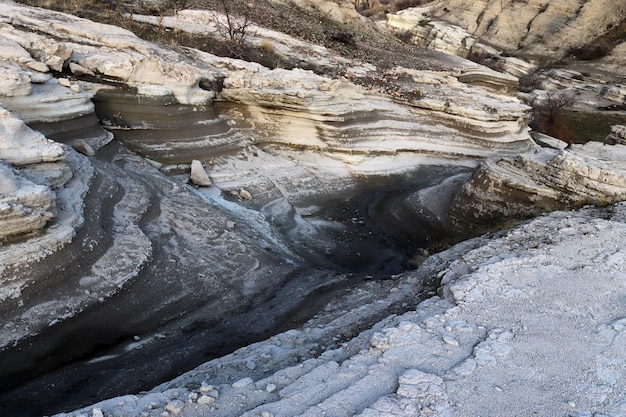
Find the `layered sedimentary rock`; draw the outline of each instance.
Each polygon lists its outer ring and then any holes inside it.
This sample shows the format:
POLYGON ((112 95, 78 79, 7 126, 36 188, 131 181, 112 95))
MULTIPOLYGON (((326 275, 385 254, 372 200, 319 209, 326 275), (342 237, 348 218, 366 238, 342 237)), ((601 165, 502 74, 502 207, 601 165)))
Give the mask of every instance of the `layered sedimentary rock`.
POLYGON ((504 75, 491 75, 496 78, 505 78, 509 84, 516 84, 515 77, 521 77, 530 73, 536 68, 536 64, 530 61, 520 59, 510 55, 503 55, 502 50, 495 47, 490 43, 486 43, 479 37, 462 27, 450 22, 433 18, 433 8, 428 6, 423 8, 409 8, 396 13, 391 13, 386 16, 385 27, 397 36, 408 42, 453 55, 465 58, 469 57, 489 67, 494 68, 503 73, 512 74, 512 78, 506 79, 504 75))
POLYGON ((564 56, 570 48, 584 46, 620 24, 626 12, 625 3, 606 0, 583 0, 535 1, 521 2, 514 0, 482 0, 469 3, 458 0, 436 0, 428 5, 433 17, 455 25, 464 29, 483 40, 510 54, 553 58, 564 56))
POLYGON ((63 158, 64 154, 63 146, 56 142, 50 140, 40 133, 32 130, 20 119, 16 117, 8 111, 0 107, 0 134, 2 137, 0 144, 0 160, 12 164, 16 166, 58 161, 63 158))
MULTIPOLYGON (((446 210, 471 169, 485 158, 515 155, 538 148, 528 135, 528 107, 511 94, 516 80, 455 57, 428 56, 438 69, 385 68, 336 56, 327 49, 254 27, 253 43, 270 36, 278 53, 312 69, 270 69, 254 63, 218 57, 189 48, 171 49, 141 40, 127 31, 59 13, 0 3, 1 104, 13 114, 52 138, 85 150, 83 155, 66 146, 61 160, 60 148, 12 119, 5 153, 20 169, 7 168, 3 189, 20 197, 4 215, 23 214, 25 227, 20 234, 38 231, 36 235, 0 246, 2 289, 0 344, 0 409, 19 413, 26 403, 34 411, 63 400, 72 405, 125 390, 142 390, 186 367, 268 335, 314 314, 311 299, 331 300, 337 290, 350 293, 346 305, 368 301, 346 322, 339 308, 332 317, 357 334, 369 322, 421 297, 420 277, 397 274, 410 265, 410 244, 429 246, 436 236, 423 225, 451 226, 446 210), (203 188, 189 185, 190 163, 203 170, 203 188), (33 385, 15 386, 49 370, 33 385), (40 198, 28 206, 20 191, 40 198), (98 120, 117 135, 115 141, 99 127, 98 120), (398 290, 389 291, 388 281, 397 282, 398 290), (28 147, 21 146, 23 138, 33 138, 28 147), (31 221, 26 210, 41 216, 31 221)), ((168 19, 133 17, 191 33, 214 33, 211 15, 189 11, 168 19)), ((243 370, 263 372, 267 351, 257 360, 246 360, 243 370)), ((298 343, 297 332, 279 336, 280 343, 298 343)), ((329 334, 322 331, 311 350, 321 348, 329 334)), ((415 372, 402 378, 406 385, 420 378, 415 372)), ((171 403, 166 411, 176 414, 180 404, 171 403)), ((337 6, 327 5, 333 14, 344 15, 337 6)), ((372 347, 385 348, 381 337, 372 347)), ((244 378, 235 388, 249 386, 244 378)), ((608 170, 598 171, 613 180, 608 170)))
POLYGON ((173 94, 180 103, 193 104, 209 103, 216 93, 204 87, 215 81, 215 70, 204 66, 192 65, 180 55, 171 50, 141 40, 129 31, 113 26, 104 25, 65 14, 55 14, 42 9, 16 7, 10 4, 1 4, 0 15, 4 17, 1 23, 3 31, 2 37, 20 45, 39 58, 38 62, 44 63, 55 62, 58 70, 69 68, 70 64, 77 64, 84 75, 93 74, 103 79, 139 88, 141 92, 157 96, 173 94))
POLYGON ((583 146, 575 145, 569 150, 556 150, 546 149, 512 158, 506 158, 482 163, 454 200, 450 209, 452 216, 459 220, 472 223, 476 222, 488 224, 497 220, 531 217, 549 211, 578 208, 587 205, 608 205, 626 199, 626 172, 623 167, 626 150, 622 145, 606 146, 597 142, 590 142, 583 146))
POLYGON ((53 217, 50 211, 54 203, 54 196, 48 187, 37 185, 26 179, 19 176, 8 166, 0 164, 0 226, 0 241, 12 236, 18 236, 38 232, 53 217))
POLYGON ((623 342, 626 321, 620 299, 626 286, 624 271, 626 228, 626 206, 621 203, 609 210, 586 209, 576 212, 550 214, 503 232, 467 241, 430 258, 419 270, 402 275, 387 294, 373 303, 364 292, 354 291, 354 297, 363 297, 362 308, 327 311, 300 329, 291 330, 209 362, 147 392, 113 398, 58 417, 107 414, 125 417, 140 415, 159 416, 168 413, 184 417, 201 415, 228 416, 306 416, 413 417, 423 415, 451 416, 528 414, 557 415, 619 415, 623 409, 623 342), (403 314, 386 317, 359 334, 350 334, 351 324, 366 319, 368 313, 409 288, 422 275, 441 278, 441 290, 403 314), (568 356, 561 352, 568 345, 568 356))
MULTIPOLYGON (((387 15, 385 27, 405 40, 437 50, 471 59, 498 70, 520 77, 528 74, 537 68, 537 63, 563 57, 573 52, 585 59, 594 59, 607 54, 613 49, 619 52, 624 47, 614 41, 626 10, 626 6, 620 2, 601 0, 566 0, 549 2, 533 1, 528 2, 483 0, 469 4, 454 0, 436 0, 423 7, 411 8, 387 15)), ((603 58, 605 67, 612 72, 619 72, 617 63, 624 60, 610 57, 603 58)))

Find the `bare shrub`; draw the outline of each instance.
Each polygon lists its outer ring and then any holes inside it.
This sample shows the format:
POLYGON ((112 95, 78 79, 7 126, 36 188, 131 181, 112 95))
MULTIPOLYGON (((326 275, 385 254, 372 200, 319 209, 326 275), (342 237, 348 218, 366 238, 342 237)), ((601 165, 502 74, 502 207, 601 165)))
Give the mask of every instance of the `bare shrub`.
POLYGON ((217 29, 220 34, 226 41, 226 45, 230 56, 237 58, 241 58, 245 53, 247 39, 249 35, 249 28, 251 24, 251 17, 254 6, 253 2, 248 3, 242 8, 237 7, 233 0, 217 0, 218 10, 223 16, 215 16, 215 22, 217 29), (234 14, 236 10, 240 13, 238 15, 234 14))
POLYGON ((429 2, 431 0, 395 0, 394 3, 394 8, 397 10, 401 10, 413 7, 421 6, 422 5, 429 2))
POLYGON ((610 47, 607 45, 590 45, 577 48, 573 48, 569 50, 569 54, 580 60, 594 60, 606 56, 610 51, 610 47))
POLYGON ((534 90, 541 90, 543 87, 543 80, 539 75, 535 73, 531 73, 520 78, 519 83, 519 90, 526 93, 530 92, 534 90))
POLYGON ((466 58, 472 61, 485 66, 499 72, 503 72, 505 64, 504 60, 501 56, 487 53, 488 52, 472 50, 466 58))
POLYGON ((559 117, 565 111, 573 106, 577 102, 577 97, 573 94, 561 91, 549 91, 542 100, 533 102, 533 110, 529 122, 529 126, 534 130, 560 139, 566 142, 568 149, 572 143, 565 131, 557 122, 559 117))

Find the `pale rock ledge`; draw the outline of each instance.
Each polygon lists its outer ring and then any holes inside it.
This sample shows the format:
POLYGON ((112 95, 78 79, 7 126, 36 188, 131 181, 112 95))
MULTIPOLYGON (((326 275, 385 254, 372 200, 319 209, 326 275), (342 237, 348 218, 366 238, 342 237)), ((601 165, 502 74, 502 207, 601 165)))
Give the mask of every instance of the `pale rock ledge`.
POLYGON ((523 154, 513 158, 504 158, 497 160, 488 160, 482 163, 454 200, 450 209, 452 216, 462 221, 484 223, 493 223, 495 219, 520 218, 535 216, 548 211, 573 209, 588 205, 604 206, 626 200, 626 170, 623 165, 626 158, 626 147, 621 145, 606 146, 598 142, 590 142, 584 145, 573 145, 570 150, 555 150, 544 148, 540 150, 523 154))
POLYGON ((0 107, 0 160, 17 166, 47 162, 57 161, 62 159, 64 155, 63 145, 55 142, 48 139, 40 133, 31 129, 20 119, 16 117, 4 108, 0 107))
POLYGON ((8 166, 0 163, 0 242, 10 237, 38 233, 53 216, 51 212, 55 201, 54 195, 48 187, 36 184, 18 175, 8 166))
POLYGON ((114 26, 97 23, 70 15, 47 10, 9 4, 0 4, 0 25, 2 36, 12 40, 34 55, 36 50, 41 56, 44 62, 55 62, 61 65, 78 64, 83 71, 93 73, 98 77, 123 83, 130 86, 164 95, 174 95, 181 104, 209 104, 215 95, 214 91, 205 89, 200 85, 209 85, 219 75, 215 68, 205 66, 199 67, 191 64, 174 51, 140 39, 131 32, 114 26))

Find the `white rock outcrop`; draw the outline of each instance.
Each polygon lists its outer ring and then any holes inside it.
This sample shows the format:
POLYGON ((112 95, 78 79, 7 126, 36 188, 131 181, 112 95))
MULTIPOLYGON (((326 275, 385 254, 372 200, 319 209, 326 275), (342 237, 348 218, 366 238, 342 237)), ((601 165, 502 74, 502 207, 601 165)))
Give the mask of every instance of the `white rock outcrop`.
POLYGON ((142 40, 129 31, 116 27, 97 23, 66 14, 40 9, 3 3, 0 7, 2 37, 20 45, 33 54, 37 53, 44 62, 57 62, 57 67, 73 64, 77 64, 74 69, 80 68, 83 73, 117 81, 157 95, 173 95, 180 103, 195 104, 203 104, 210 103, 216 92, 201 88, 199 84, 210 84, 216 77, 216 69, 205 66, 192 65, 179 54, 173 51, 142 40))
POLYGON ((471 33, 475 36, 508 53, 517 55, 545 57, 562 57, 572 48, 586 45, 619 24, 626 13, 626 4, 609 0, 561 0, 546 2, 533 0, 526 2, 514 0, 493 1, 489 0, 480 0, 469 3, 462 0, 436 0, 428 5, 432 17, 455 25, 471 33))
POLYGON ((515 77, 521 77, 530 73, 538 66, 529 60, 525 60, 508 55, 503 55, 501 50, 485 42, 479 37, 463 28, 445 20, 438 20, 432 16, 433 11, 432 7, 417 7, 403 10, 396 13, 390 13, 386 15, 385 28, 408 42, 449 54, 465 58, 473 56, 482 58, 480 63, 495 68, 500 72, 510 74, 515 77))
POLYGON ((42 134, 31 129, 20 119, 4 108, 0 107, 0 160, 15 166, 57 161, 62 159, 64 155, 63 145, 48 139, 42 134))
POLYGON ((626 147, 621 145, 605 146, 598 142, 590 142, 584 145, 573 145, 570 150, 557 150, 545 149, 520 155, 514 158, 505 158, 487 161, 481 164, 472 177, 462 188, 452 204, 451 214, 458 219, 467 222, 492 223, 497 219, 532 217, 548 211, 578 208, 587 205, 596 205, 603 206, 626 200, 626 170, 623 163, 626 158, 626 147))
POLYGON ((0 241, 12 237, 18 237, 39 232, 53 216, 52 211, 55 201, 55 196, 48 187, 36 184, 18 175, 8 166, 0 163, 0 241))

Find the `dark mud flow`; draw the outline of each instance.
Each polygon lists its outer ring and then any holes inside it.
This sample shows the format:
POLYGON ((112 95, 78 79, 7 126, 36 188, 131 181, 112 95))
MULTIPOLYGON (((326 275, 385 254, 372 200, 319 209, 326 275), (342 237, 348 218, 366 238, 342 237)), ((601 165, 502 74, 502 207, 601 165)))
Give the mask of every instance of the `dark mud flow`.
MULTIPOLYGON (((266 236, 253 220, 238 218, 235 231, 225 230, 226 221, 233 217, 224 207, 199 198, 179 182, 156 171, 136 171, 128 167, 138 158, 116 140, 99 150, 92 163, 97 173, 85 203, 86 221, 71 246, 32 267, 33 281, 49 283, 30 287, 25 293, 29 303, 70 290, 113 243, 114 207, 131 192, 143 194, 150 201, 138 225, 154 249, 149 264, 141 266, 137 276, 114 295, 0 353, 0 415, 4 417, 46 415, 72 410, 107 398, 148 389, 202 363, 306 322, 339 294, 363 285, 376 285, 383 294, 390 276, 415 267, 417 250, 426 253, 462 236, 446 219, 442 209, 461 183, 449 180, 467 174, 468 168, 425 167, 412 178, 371 178, 351 191, 351 199, 325 201, 314 215, 299 220, 317 225, 316 243, 308 244, 296 221, 273 229, 274 236, 266 236), (102 242, 97 251, 85 253, 81 244, 91 238, 102 242), (205 234, 218 231, 208 240, 205 234)), ((116 124, 115 135, 138 154, 170 163, 187 163, 204 151, 206 159, 239 146, 240 138, 210 109, 190 108, 167 102, 138 102, 99 105, 99 118, 116 124)), ((58 139, 75 139, 82 128, 68 123, 61 126, 40 126, 41 130, 58 139)), ((80 121, 84 129, 96 129, 93 118, 80 121)), ((414 305, 415 295, 407 294, 407 302, 414 305)), ((389 314, 407 307, 390 306, 389 314)), ((86 137, 97 133, 81 133, 86 137)))

